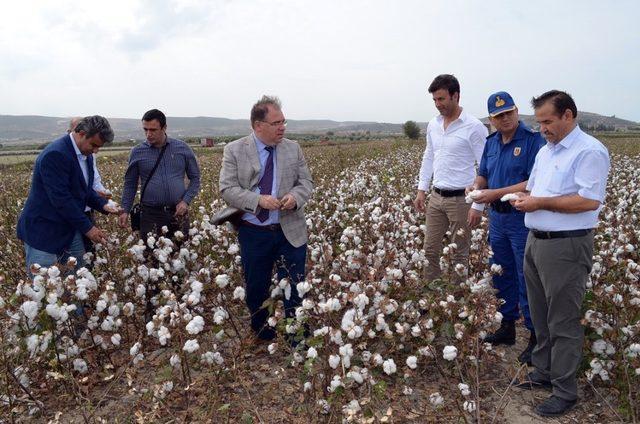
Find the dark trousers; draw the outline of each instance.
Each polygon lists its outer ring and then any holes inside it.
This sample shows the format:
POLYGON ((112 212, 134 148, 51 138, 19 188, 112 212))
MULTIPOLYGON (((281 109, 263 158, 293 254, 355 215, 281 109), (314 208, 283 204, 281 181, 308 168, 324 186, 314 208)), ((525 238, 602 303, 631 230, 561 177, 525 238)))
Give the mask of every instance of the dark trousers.
POLYGON ((497 297, 503 299, 505 303, 500 306, 500 311, 505 321, 516 321, 522 312, 526 328, 533 332, 533 325, 531 320, 523 268, 525 248, 529 230, 524 226, 524 213, 515 211, 508 213, 501 213, 491 210, 489 214, 489 240, 493 253, 492 262, 502 267, 502 275, 493 275, 493 285, 498 291, 497 297))
POLYGON ((285 277, 289 278, 291 286, 291 295, 289 299, 284 298, 285 313, 287 317, 293 317, 295 313, 295 308, 302 303, 295 285, 305 277, 306 244, 297 248, 291 245, 280 228, 273 231, 244 225, 240 225, 238 239, 239 237, 246 289, 246 302, 251 314, 251 326, 258 336, 267 339, 271 338, 275 335, 273 330, 265 326, 270 312, 262 305, 270 296, 270 289, 274 266, 276 267, 278 281, 285 277))
POLYGON ((150 233, 154 235, 162 235, 162 226, 167 226, 169 232, 164 236, 172 239, 175 232, 179 230, 184 234, 185 240, 188 236, 189 228, 190 224, 189 220, 188 211, 184 216, 175 217, 175 207, 159 207, 142 205, 140 224, 140 233, 142 237, 150 233))
POLYGON ((537 338, 537 344, 532 353, 532 363, 538 373, 544 377, 549 379, 553 386, 553 395, 571 401, 577 398, 576 372, 582 358, 583 334, 581 307, 586 289, 586 284, 592 265, 593 243, 593 232, 584 236, 552 239, 536 239, 531 232, 527 240, 524 269, 532 318, 537 338))

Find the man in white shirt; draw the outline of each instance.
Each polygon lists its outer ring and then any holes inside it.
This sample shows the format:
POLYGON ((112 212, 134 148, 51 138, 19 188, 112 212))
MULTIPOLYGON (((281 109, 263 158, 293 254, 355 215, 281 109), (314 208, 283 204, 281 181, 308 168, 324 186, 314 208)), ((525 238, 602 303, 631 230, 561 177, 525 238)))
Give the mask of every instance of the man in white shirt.
MULTIPOLYGON (((108 199, 112 198, 110 190, 106 189, 102 183, 101 177, 97 167, 97 158, 94 153, 93 162, 93 170, 94 174, 93 183, 93 190, 101 197, 108 199)), ((83 241, 85 249, 85 253, 95 253, 93 242, 87 237, 83 235, 83 241)), ((75 129, 78 124, 84 117, 72 117, 69 123, 69 127, 67 130, 67 134, 71 134, 75 129)), ((95 219, 91 208, 87 206, 84 211, 88 218, 95 224, 95 219)), ((82 158, 78 157, 82 160, 87 160, 82 158)), ((89 263, 87 266, 92 267, 89 263)))
POLYGON ((535 370, 529 373, 527 381, 518 386, 522 388, 541 387, 552 389, 552 395, 536 407, 535 412, 542 416, 559 416, 573 408, 577 401, 576 371, 580 363, 583 344, 583 328, 581 324, 581 306, 586 288, 586 284, 592 265, 594 230, 598 223, 598 214, 604 201, 607 177, 610 165, 608 151, 598 140, 583 132, 577 124, 577 108, 572 98, 565 92, 553 90, 531 100, 540 130, 547 142, 538 153, 527 186, 527 193, 519 193, 519 199, 513 202, 514 208, 525 212, 525 225, 530 229, 525 250, 524 270, 531 315, 537 338, 537 344, 532 353, 532 363, 535 370))
MULTIPOLYGON (((430 85, 428 89, 440 114, 429 122, 426 134, 426 146, 421 166, 417 194, 413 204, 420 213, 426 211, 426 219, 427 231, 425 243, 425 250, 428 263, 425 272, 425 277, 429 282, 441 277, 440 254, 442 250, 443 238, 447 231, 451 231, 451 242, 457 245, 453 255, 454 263, 463 265, 467 271, 470 240, 470 225, 476 225, 480 219, 480 215, 470 213, 470 205, 465 202, 465 188, 472 184, 476 174, 475 165, 480 162, 488 132, 486 127, 476 118, 468 114, 459 106, 460 88, 459 83, 453 75, 444 74, 436 77, 430 85), (425 209, 426 194, 433 178, 433 189, 425 209)), ((473 208, 482 211, 483 205, 472 204, 473 208)))

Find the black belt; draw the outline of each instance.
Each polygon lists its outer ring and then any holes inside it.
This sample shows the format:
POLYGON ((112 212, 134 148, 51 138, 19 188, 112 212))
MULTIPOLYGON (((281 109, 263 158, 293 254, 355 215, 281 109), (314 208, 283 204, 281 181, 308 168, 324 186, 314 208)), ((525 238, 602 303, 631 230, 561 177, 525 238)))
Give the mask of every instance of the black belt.
POLYGON ((464 189, 454 190, 445 190, 434 187, 433 190, 434 191, 444 197, 452 197, 463 196, 465 195, 465 191, 464 189))
POLYGON ((515 211, 515 210, 511 205, 509 202, 496 201, 491 203, 491 209, 496 212, 499 213, 510 213, 515 211))
POLYGON ((143 204, 142 206, 144 210, 145 209, 152 210, 166 212, 175 212, 177 207, 173 206, 167 206, 157 205, 159 206, 153 205, 147 205, 143 204))
POLYGON ((581 237, 591 233, 593 229, 580 229, 582 230, 558 231, 545 231, 531 230, 534 237, 538 239, 555 239, 560 238, 581 237))
POLYGON ((240 223, 241 226, 245 226, 265 231, 277 231, 281 230, 281 226, 280 224, 276 224, 260 225, 254 224, 245 220, 241 220, 240 223))

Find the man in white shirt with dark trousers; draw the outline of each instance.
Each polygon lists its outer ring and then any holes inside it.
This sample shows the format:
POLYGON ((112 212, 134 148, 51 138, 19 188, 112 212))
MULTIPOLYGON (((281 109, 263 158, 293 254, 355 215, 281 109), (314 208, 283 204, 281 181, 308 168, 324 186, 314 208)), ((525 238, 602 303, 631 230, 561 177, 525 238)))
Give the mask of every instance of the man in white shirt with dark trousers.
POLYGON ((534 409, 540 416, 560 416, 573 408, 577 401, 576 373, 582 358, 583 333, 581 308, 591 267, 594 247, 594 229, 598 224, 598 215, 606 196, 606 185, 610 164, 608 151, 598 140, 582 131, 577 123, 577 107, 570 94, 552 89, 531 101, 540 130, 547 142, 538 153, 526 187, 527 193, 519 193, 519 198, 512 203, 517 210, 525 212, 525 224, 530 230, 525 248, 524 271, 531 316, 538 342, 532 352, 532 364, 535 370, 529 373, 525 382, 517 386, 521 388, 551 388, 552 394, 534 409))
MULTIPOLYGON (((465 112, 459 104, 460 92, 459 81, 452 75, 444 74, 436 77, 430 85, 428 89, 440 114, 429 122, 426 134, 426 146, 420 171, 417 195, 414 201, 415 208, 421 212, 426 211, 426 221, 427 231, 425 243, 425 251, 428 262, 425 272, 425 278, 429 283, 441 276, 440 261, 444 236, 447 231, 451 231, 451 242, 457 245, 453 257, 455 264, 463 264, 467 269, 470 241, 470 225, 476 225, 482 215, 470 213, 470 205, 465 202, 465 188, 473 183, 476 173, 475 166, 481 159, 488 131, 481 121, 465 112), (425 208, 426 193, 432 180, 433 186, 428 203, 425 208)), ((473 208, 481 211, 484 205, 472 204, 473 208)))

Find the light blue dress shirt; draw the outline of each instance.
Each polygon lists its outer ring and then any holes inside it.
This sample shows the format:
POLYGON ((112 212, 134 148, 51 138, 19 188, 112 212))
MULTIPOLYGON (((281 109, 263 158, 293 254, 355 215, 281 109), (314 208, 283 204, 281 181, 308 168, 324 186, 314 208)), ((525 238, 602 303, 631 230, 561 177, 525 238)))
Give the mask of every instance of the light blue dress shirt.
MULTIPOLYGON (((242 217, 242 219, 256 225, 264 225, 279 224, 279 210, 271 210, 269 213, 269 218, 264 222, 260 222, 255 214, 245 213, 242 217)), ((264 174, 266 163, 269 153, 266 149, 267 145, 257 138, 254 132, 253 136, 256 146, 261 167, 258 182, 264 174)), ((277 197, 278 191, 277 156, 277 146, 274 146, 273 159, 273 181, 271 194, 273 197, 277 197)), ((256 193, 260 194, 260 189, 258 185, 252 190, 256 193)))
POLYGON ((537 155, 527 186, 532 196, 541 197, 555 197, 565 195, 577 194, 585 198, 598 201, 602 204, 597 210, 577 213, 568 213, 554 212, 547 210, 540 210, 525 213, 525 224, 528 228, 543 231, 564 231, 595 228, 598 223, 598 215, 605 198, 606 183, 610 165, 609 155, 605 146, 595 138, 583 132, 577 125, 565 138, 556 144, 548 143, 542 147, 537 155))

